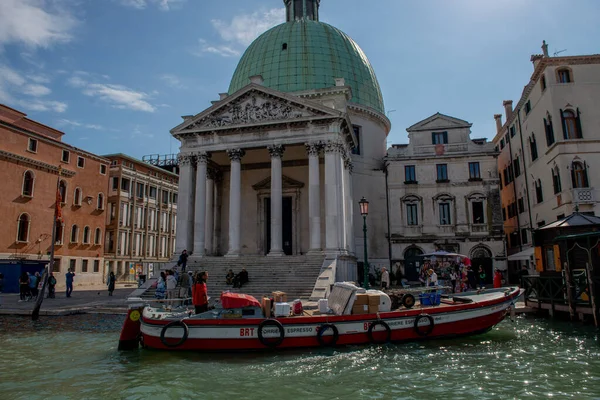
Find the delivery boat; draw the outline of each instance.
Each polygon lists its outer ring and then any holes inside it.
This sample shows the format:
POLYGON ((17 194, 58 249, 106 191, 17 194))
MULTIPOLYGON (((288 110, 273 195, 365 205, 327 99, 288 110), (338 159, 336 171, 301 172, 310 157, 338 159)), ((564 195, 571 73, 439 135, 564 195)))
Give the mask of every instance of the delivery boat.
POLYGON ((140 298, 133 299, 121 332, 119 350, 137 349, 140 344, 145 348, 164 350, 203 351, 237 351, 355 345, 406 341, 470 335, 485 333, 503 320, 511 310, 522 291, 517 287, 487 290, 453 295, 421 294, 420 304, 416 305, 414 296, 408 293, 401 303, 405 304, 392 311, 390 297, 379 291, 366 291, 349 283, 336 283, 327 299, 319 302, 319 310, 296 310, 297 316, 292 312, 290 304, 282 300, 282 292, 274 292, 275 302, 265 297, 261 303, 252 296, 237 293, 223 292, 214 309, 195 315, 191 310, 171 311, 142 304, 140 298))

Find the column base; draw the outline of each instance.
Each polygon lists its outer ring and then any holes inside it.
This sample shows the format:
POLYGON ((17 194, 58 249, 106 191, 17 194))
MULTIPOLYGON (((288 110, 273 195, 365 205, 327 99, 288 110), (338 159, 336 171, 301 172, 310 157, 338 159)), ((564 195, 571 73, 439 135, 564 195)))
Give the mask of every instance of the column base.
POLYGON ((224 255, 224 257, 229 258, 236 258, 240 256, 239 250, 234 252, 228 252, 228 253, 224 255))
POLYGON ((273 251, 272 249, 267 255, 267 257, 281 257, 285 256, 285 253, 281 250, 277 250, 273 251))

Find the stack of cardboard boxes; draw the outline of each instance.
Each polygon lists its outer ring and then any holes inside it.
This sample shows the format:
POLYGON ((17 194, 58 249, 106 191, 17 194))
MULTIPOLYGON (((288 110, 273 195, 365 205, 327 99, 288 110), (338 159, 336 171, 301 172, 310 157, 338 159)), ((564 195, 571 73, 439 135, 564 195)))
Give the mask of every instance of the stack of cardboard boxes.
POLYGON ((365 314, 376 313, 379 311, 380 299, 380 294, 357 293, 352 309, 352 314, 356 315, 361 314, 365 314))
POLYGON ((262 297, 261 307, 265 318, 270 318, 273 313, 273 308, 275 304, 280 303, 287 303, 287 293, 280 291, 276 291, 272 292, 271 297, 262 297))

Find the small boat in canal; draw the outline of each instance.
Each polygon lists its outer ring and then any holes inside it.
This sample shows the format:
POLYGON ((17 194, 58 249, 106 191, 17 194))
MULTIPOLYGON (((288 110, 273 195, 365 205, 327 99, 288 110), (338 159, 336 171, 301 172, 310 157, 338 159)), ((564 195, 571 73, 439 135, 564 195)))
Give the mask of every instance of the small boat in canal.
POLYGON ((509 314, 522 290, 514 287, 446 295, 424 293, 420 297, 420 304, 416 304, 414 296, 409 294, 401 302, 405 304, 396 309, 391 309, 389 296, 382 292, 365 290, 346 283, 336 283, 327 299, 325 312, 303 310, 297 315, 292 314, 289 303, 271 303, 269 298, 264 298, 262 304, 252 296, 237 293, 223 292, 214 309, 198 314, 186 309, 170 310, 143 304, 141 299, 131 299, 127 316, 122 329, 119 345, 120 350, 136 349, 140 345, 145 348, 163 350, 196 351, 238 351, 356 345, 454 337, 485 333, 499 323, 509 314), (272 309, 275 316, 270 316, 272 309))

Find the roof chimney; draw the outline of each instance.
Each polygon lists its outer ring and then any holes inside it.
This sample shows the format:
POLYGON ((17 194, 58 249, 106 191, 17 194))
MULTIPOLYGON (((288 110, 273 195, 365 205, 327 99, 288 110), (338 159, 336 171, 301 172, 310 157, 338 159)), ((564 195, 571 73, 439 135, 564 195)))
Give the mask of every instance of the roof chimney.
POLYGON ((505 109, 505 114, 507 123, 512 117, 513 111, 513 106, 512 108, 513 101, 511 100, 506 100, 502 102, 505 109))
POLYGON ((548 52, 548 46, 545 41, 544 39, 541 47, 543 52, 543 56, 545 57, 549 57, 548 52))
POLYGON ((502 115, 500 114, 496 114, 495 113, 494 118, 496 122, 497 133, 500 133, 502 129, 502 120, 501 122, 502 115))
POLYGON ((345 79, 343 78, 335 78, 335 86, 345 86, 345 79))

